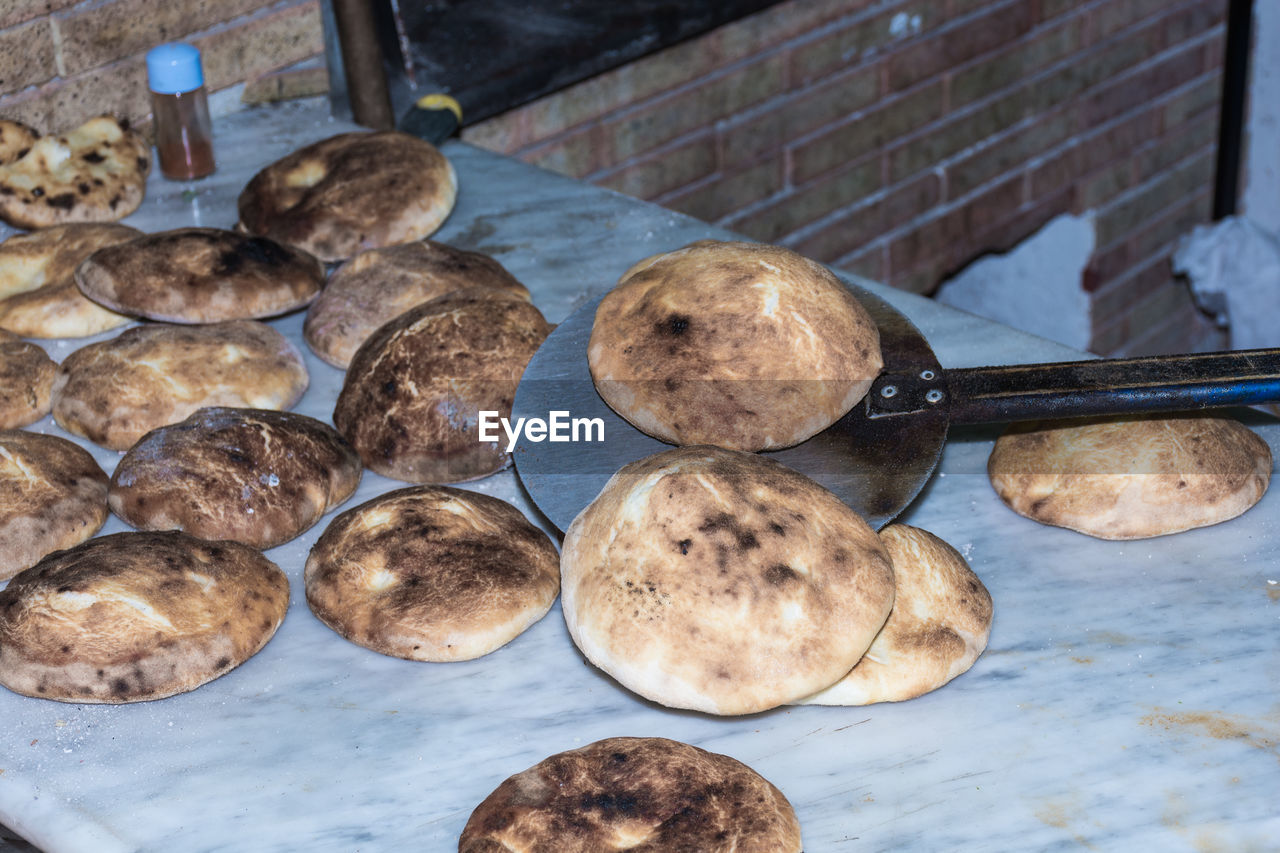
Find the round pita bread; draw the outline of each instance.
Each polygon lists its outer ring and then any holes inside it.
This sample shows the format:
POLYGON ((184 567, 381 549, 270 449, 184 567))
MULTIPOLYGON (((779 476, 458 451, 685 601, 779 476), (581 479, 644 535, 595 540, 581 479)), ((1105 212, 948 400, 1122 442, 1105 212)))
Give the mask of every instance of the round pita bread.
POLYGON ((757 455, 703 446, 666 451, 623 467, 566 530, 561 560, 562 606, 572 638, 588 659, 636 693, 668 706, 724 714, 752 714, 813 694, 849 672, 885 622, 893 602, 894 578, 888 555, 872 528, 835 496, 801 474, 757 455))
POLYGON ((516 387, 528 362, 552 328, 532 304, 520 300, 492 299, 488 293, 469 290, 454 292, 412 309, 376 330, 355 353, 334 409, 333 423, 359 453, 365 465, 383 476, 418 483, 463 482, 499 471, 510 461, 501 441, 480 441, 478 420, 480 411, 493 411, 509 419, 516 387))
POLYGON ((81 292, 95 302, 119 312, 175 323, 209 323, 227 320, 271 317, 302 308, 313 300, 325 284, 325 270, 315 257, 295 248, 283 246, 271 240, 212 228, 184 228, 147 235, 94 252, 76 269, 75 280, 81 292))
POLYGON ((143 235, 136 229, 115 223, 75 223, 48 227, 30 233, 14 235, 0 244, 0 327, 26 337, 49 338, 69 338, 89 336, 127 324, 131 319, 85 298, 76 285, 75 272, 78 265, 96 251, 105 247, 128 242, 143 235))
POLYGON ((143 199, 147 177, 151 169, 150 147, 142 136, 129 128, 128 122, 104 115, 92 119, 66 134, 40 136, 18 160, 0 167, 0 218, 18 228, 31 229, 73 222, 107 222, 119 220, 135 211, 143 199))
POLYGON ((413 307, 451 292, 472 288, 496 298, 512 298, 529 302, 529 291, 496 261, 486 255, 462 250, 431 241, 416 241, 403 245, 361 252, 334 272, 324 290, 309 308, 304 326, 304 338, 313 351, 326 362, 342 369, 347 368, 356 350, 377 328, 413 307))
POLYGON ((14 578, 0 594, 0 684, 23 695, 79 703, 120 703, 153 700, 192 690, 240 665, 264 646, 284 619, 290 589, 285 574, 258 551, 235 542, 208 542, 177 532, 160 533, 122 533, 93 539, 72 549, 54 554, 14 578))
POLYGON ((243 190, 238 201, 240 223, 244 231, 298 247, 327 262, 346 259, 363 250, 409 242, 428 236, 442 224, 454 206, 457 189, 456 175, 450 162, 430 143, 399 131, 342 134, 320 141, 282 158, 258 172, 243 190))
POLYGON ((608 851, 696 851, 700 853, 797 853, 802 850, 801 829, 791 804, 777 788, 745 764, 734 759, 669 739, 616 737, 552 756, 507 779, 474 810, 461 835, 458 853, 604 853, 608 851))
POLYGON ((707 444, 748 451, 782 448, 800 443, 839 420, 864 395, 883 366, 875 322, 848 289, 827 268, 779 246, 707 240, 642 261, 631 268, 598 305, 588 346, 589 368, 600 395, 611 408, 643 432, 676 445, 707 444))
POLYGON ((231 539, 261 549, 278 546, 308 530, 330 509, 349 499, 359 485, 363 468, 357 455, 332 427, 313 418, 291 412, 217 407, 200 409, 181 422, 149 431, 123 456, 113 472, 108 500, 111 510, 131 526, 147 530, 181 530, 205 540, 231 539))
POLYGON ((108 478, 90 454, 73 442, 61 437, 17 430, 0 430, 0 556, 0 581, 34 565, 47 554, 76 545, 94 535, 106 521, 108 478))
POLYGON ((0 118, 0 165, 7 165, 20 159, 28 152, 40 135, 32 128, 20 122, 0 118))
POLYGON ((939 688, 970 668, 988 644, 993 611, 990 594, 959 552, 930 532, 903 524, 890 524, 879 533, 892 560, 896 583, 894 606, 886 622, 858 664, 842 680, 797 704, 858 705, 907 700, 939 688))
POLYGON ((58 371, 57 365, 42 348, 0 329, 0 429, 9 429, 28 425, 48 414, 51 408, 53 383, 58 371))
POLYGON ((997 440, 988 461, 988 476, 999 497, 1015 512, 1045 524, 1063 527, 1103 539, 1124 540, 1158 536, 1222 522, 1238 516, 1263 497, 1269 483, 1273 456, 1266 442, 1235 420, 1198 414, 1174 416, 1080 419, 1050 423, 1016 424, 997 440))
POLYGON ((422 486, 392 491, 338 516, 315 543, 305 565, 307 603, 322 622, 350 641, 386 655, 421 661, 461 661, 486 655, 511 641, 547 613, 559 592, 558 554, 550 539, 513 506, 489 496, 441 486, 422 486))
POLYGON ((239 320, 207 325, 187 326, 156 323, 131 328, 113 339, 83 347, 64 359, 54 386, 53 416, 60 427, 113 450, 126 450, 151 429, 182 420, 202 407, 214 406, 282 410, 295 404, 308 386, 308 375, 300 353, 281 333, 258 321, 239 320))

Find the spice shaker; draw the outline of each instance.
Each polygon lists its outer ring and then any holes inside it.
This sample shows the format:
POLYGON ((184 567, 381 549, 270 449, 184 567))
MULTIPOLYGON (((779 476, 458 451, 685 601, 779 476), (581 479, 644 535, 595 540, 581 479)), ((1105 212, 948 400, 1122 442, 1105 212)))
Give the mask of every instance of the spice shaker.
POLYGON ((170 43, 156 47, 147 53, 146 60, 152 103, 155 140, 161 172, 167 178, 181 180, 200 178, 211 174, 215 168, 212 146, 211 124, 199 50, 192 45, 181 43, 170 43))

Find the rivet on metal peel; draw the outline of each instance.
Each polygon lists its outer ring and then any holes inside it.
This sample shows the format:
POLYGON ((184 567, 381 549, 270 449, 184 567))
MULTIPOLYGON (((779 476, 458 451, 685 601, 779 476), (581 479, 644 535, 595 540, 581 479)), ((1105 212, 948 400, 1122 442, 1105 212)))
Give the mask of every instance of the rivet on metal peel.
POLYGON ((931 389, 925 395, 925 400, 930 403, 936 403, 942 400, 944 395, 942 391, 935 389, 931 389))
POLYGON ((925 370, 920 373, 920 378, 926 381, 931 381, 935 378, 936 374, 931 370, 925 370))
POLYGON ((890 398, 896 395, 898 389, 893 385, 886 385, 881 390, 881 396, 885 398, 890 398))

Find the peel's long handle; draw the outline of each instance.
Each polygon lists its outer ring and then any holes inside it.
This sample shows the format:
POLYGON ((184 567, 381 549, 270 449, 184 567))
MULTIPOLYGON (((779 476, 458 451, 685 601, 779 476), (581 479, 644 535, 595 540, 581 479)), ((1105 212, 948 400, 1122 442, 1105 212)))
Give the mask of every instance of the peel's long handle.
POLYGON ((1179 411, 1280 401, 1280 349, 1261 349, 1230 352, 1010 366, 949 369, 945 372, 951 422, 973 424, 1098 415, 1179 411))

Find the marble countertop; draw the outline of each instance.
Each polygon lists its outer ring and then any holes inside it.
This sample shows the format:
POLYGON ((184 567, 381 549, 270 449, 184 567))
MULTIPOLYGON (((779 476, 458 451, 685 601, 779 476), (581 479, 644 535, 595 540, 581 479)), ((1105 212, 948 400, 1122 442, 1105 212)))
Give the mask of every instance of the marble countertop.
MULTIPOLYGON (((676 738, 744 761, 777 785, 797 808, 807 850, 1274 850, 1280 835, 1280 561, 1280 495, 1270 494, 1244 516, 1218 526, 1138 542, 1105 542, 1022 519, 1001 505, 984 476, 991 429, 955 432, 933 480, 901 520, 932 530, 962 552, 994 596, 995 615, 989 648, 970 671, 940 690, 910 702, 853 708, 795 707, 732 719, 668 710, 638 698, 586 663, 568 636, 559 607, 508 646, 476 661, 434 665, 387 658, 344 641, 310 614, 301 591, 303 559, 332 514, 300 538, 267 552, 293 584, 289 614, 272 642, 240 668, 190 693, 150 703, 107 707, 56 703, 0 692, 0 821, 49 853, 140 851, 451 851, 471 810, 502 780, 553 753, 619 734, 676 738)), ((553 323, 613 282, 635 259, 723 233, 686 217, 453 142, 444 147, 461 176, 458 207, 435 239, 491 254, 531 288, 535 302, 553 323)), ((323 102, 300 102, 222 116, 215 130, 220 171, 208 180, 184 186, 152 177, 144 207, 126 221, 147 231, 192 224, 230 226, 237 193, 254 170, 305 143, 349 128, 327 119, 323 102)), ((945 367, 1078 358, 1063 347, 880 285, 859 282, 897 306, 925 332, 945 367)), ((312 385, 296 410, 327 420, 343 375, 306 352, 312 385)), ((512 470, 469 485, 531 511, 512 470)), ((350 506, 401 485, 368 472, 350 506)), ((1280 452, 1280 427, 1260 417, 1250 424, 1280 452)), ((47 342, 57 360, 86 342, 82 340, 47 342)), ((108 472, 119 454, 90 447, 108 472)), ((296 337, 300 314, 273 323, 296 337)), ((61 433, 49 418, 32 429, 61 433)), ((102 533, 127 529, 113 517, 102 533)))

